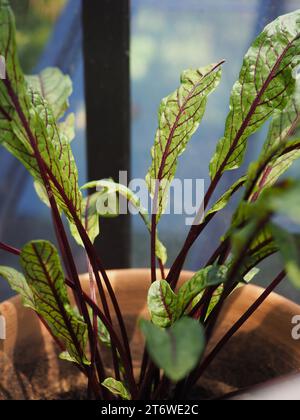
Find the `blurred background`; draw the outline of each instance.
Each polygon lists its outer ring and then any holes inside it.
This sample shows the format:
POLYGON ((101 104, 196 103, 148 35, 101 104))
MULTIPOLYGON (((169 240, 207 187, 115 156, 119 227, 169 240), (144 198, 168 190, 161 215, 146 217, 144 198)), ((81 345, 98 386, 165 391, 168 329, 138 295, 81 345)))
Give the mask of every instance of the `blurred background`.
MULTIPOLYGON (((208 164, 217 141, 223 134, 225 118, 228 112, 229 95, 233 84, 237 78, 243 57, 253 39, 267 23, 279 15, 292 11, 300 7, 300 0, 131 0, 130 11, 130 80, 131 104, 130 168, 123 167, 117 169, 131 171, 131 178, 144 178, 151 161, 150 152, 157 125, 157 110, 161 99, 177 88, 181 71, 187 68, 196 68, 225 59, 222 81, 218 89, 210 96, 206 113, 200 128, 194 136, 185 154, 181 157, 178 169, 178 178, 183 179, 203 178, 208 186, 208 164)), ((81 0, 11 0, 17 23, 17 39, 20 58, 24 71, 34 73, 47 66, 57 66, 70 75, 74 84, 70 110, 75 112, 77 133, 73 148, 79 169, 81 185, 87 181, 89 163, 86 151, 86 123, 82 37, 81 0)), ((55 241, 47 208, 40 203, 33 189, 32 181, 20 164, 2 148, 0 154, 0 239, 19 248, 30 239, 46 238, 55 241)), ((217 217, 214 224, 205 231, 200 241, 194 246, 185 267, 195 271, 208 259, 229 223, 233 204, 238 200, 238 194, 230 206, 217 217)), ((142 223, 137 216, 131 219, 129 238, 124 238, 130 246, 113 251, 116 253, 128 252, 131 267, 149 267, 149 237, 142 223)), ((168 246, 169 262, 173 260, 180 248, 187 232, 183 216, 174 215, 163 218, 160 228, 160 238, 168 246)), ((250 140, 245 164, 241 170, 226 174, 216 194, 218 195, 244 171, 248 162, 256 157, 265 138, 267 126, 250 140)), ((279 269, 280 260, 276 257, 264 265, 263 273, 255 281, 265 285, 279 269)), ((86 271, 85 259, 81 250, 72 243, 80 272, 86 271)), ((287 296, 300 302, 300 296, 287 282, 279 290, 287 296)), ((93 141, 93 147, 100 148, 104 160, 109 140, 101 139, 101 135, 93 141)), ((17 266, 16 259, 0 251, 1 264, 17 266)), ((0 302, 12 294, 0 279, 0 302)), ((294 167, 294 173, 299 173, 299 165, 294 167)))

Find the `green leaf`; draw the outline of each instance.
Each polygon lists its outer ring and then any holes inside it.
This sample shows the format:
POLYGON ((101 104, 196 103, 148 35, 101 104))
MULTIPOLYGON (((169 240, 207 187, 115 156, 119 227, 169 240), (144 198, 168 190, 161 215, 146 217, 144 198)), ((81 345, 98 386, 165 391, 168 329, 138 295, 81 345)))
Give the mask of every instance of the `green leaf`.
MULTIPOLYGON (((70 140, 64 132, 60 132, 51 109, 42 97, 38 93, 32 94, 32 114, 30 114, 35 116, 32 120, 32 130, 38 144, 40 152, 47 166, 63 189, 67 197, 73 205, 76 211, 78 217, 81 216, 81 202, 82 198, 78 183, 78 172, 70 144, 70 140)), ((60 207, 72 222, 73 218, 68 207, 55 187, 53 185, 53 192, 60 207)), ((23 144, 29 144, 26 135, 23 139, 21 132, 19 135, 23 144)), ((38 181, 40 177, 38 171, 38 181)), ((34 172, 32 175, 36 178, 34 172)))
POLYGON ((122 382, 118 381, 113 378, 107 378, 102 384, 103 386, 109 390, 112 394, 120 396, 123 400, 131 400, 131 396, 129 392, 126 388, 122 382))
POLYGON ((60 131, 61 135, 64 135, 67 140, 71 143, 74 140, 75 136, 75 114, 73 113, 69 113, 65 120, 58 123, 59 133, 60 131))
POLYGON ((172 290, 168 282, 164 280, 160 280, 154 282, 149 289, 147 302, 152 322, 156 325, 160 327, 164 328, 168 327, 174 323, 177 318, 177 296, 172 290))
MULTIPOLYGON (((15 34, 16 32, 14 15, 13 14, 8 1, 2 0, 0 3, 0 47, 1 55, 4 56, 6 65, 6 73, 11 73, 11 79, 10 79, 12 87, 15 91, 22 93, 24 92, 24 77, 22 71, 21 71, 17 53, 15 34)), ((9 103, 7 94, 7 90, 4 88, 4 84, 2 81, 0 85, 1 96, 3 95, 2 99, 3 99, 7 102, 6 104, 5 111, 9 112, 9 103)))
MULTIPOLYGON (((121 196, 125 198, 138 212, 140 216, 144 222, 150 234, 151 232, 151 225, 148 212, 141 204, 140 200, 130 189, 125 186, 121 184, 116 183, 111 180, 100 180, 98 181, 92 181, 84 185, 81 189, 88 189, 92 188, 103 189, 111 193, 117 193, 121 196)), ((167 261, 167 252, 166 248, 157 236, 156 243, 156 254, 157 258, 161 260, 164 265, 167 261)))
POLYGON ((207 288, 213 286, 219 285, 225 281, 227 272, 227 267, 223 266, 209 266, 199 271, 188 281, 179 289, 178 296, 178 316, 181 316, 193 299, 207 288))
MULTIPOLYGON (((251 270, 255 268, 258 264, 268 257, 276 253, 278 250, 277 244, 273 240, 272 232, 270 231, 269 226, 267 226, 259 232, 257 232, 257 235, 248 249, 247 253, 244 258, 243 262, 240 269, 240 278, 244 278, 245 282, 248 277, 247 276, 251 270)), ((255 225, 250 224, 250 227, 247 223, 244 228, 236 230, 231 239, 233 246, 233 251, 234 255, 238 256, 240 251, 248 238, 248 234, 251 233, 251 229, 255 229, 255 225)))
POLYGON ((300 224, 300 182, 293 182, 286 185, 284 184, 282 189, 277 192, 273 193, 272 192, 268 195, 265 196, 267 201, 267 205, 270 211, 286 217, 295 223, 300 224))
POLYGON ((285 264, 285 268, 288 276, 291 281, 296 288, 300 289, 300 235, 291 233, 274 224, 272 227, 272 232, 276 241, 285 264))
POLYGON ((61 359, 61 360, 73 363, 77 361, 72 357, 68 351, 64 351, 59 354, 59 359, 61 359))
POLYGON ((110 335, 106 327, 102 321, 98 318, 98 335, 99 339, 105 346, 110 348, 111 346, 111 340, 110 335))
POLYGON ((256 230, 260 220, 273 215, 279 215, 287 217, 296 223, 300 223, 300 184, 297 182, 289 182, 287 181, 275 186, 263 190, 256 201, 252 202, 248 202, 242 201, 233 217, 231 227, 225 237, 231 237, 233 257, 238 257, 248 241, 249 237, 253 237, 253 240, 246 253, 242 262, 239 275, 242 278, 253 268, 257 266, 261 261, 278 251, 278 244, 274 242, 273 234, 268 224, 262 229, 256 230))
POLYGON ((211 215, 220 211, 226 207, 229 201, 235 192, 237 191, 244 185, 247 178, 245 176, 243 177, 242 177, 231 186, 221 197, 212 207, 207 213, 205 217, 206 220, 209 215, 211 215))
POLYGON ((220 81, 221 75, 221 71, 219 68, 222 63, 219 63, 195 70, 187 70, 182 73, 181 78, 181 85, 175 92, 162 100, 159 110, 158 125, 154 146, 152 149, 152 164, 146 177, 147 182, 150 193, 154 201, 154 211, 157 215, 157 221, 159 220, 166 206, 168 197, 168 190, 175 175, 179 156, 183 153, 189 141, 201 122, 205 111, 208 95, 216 88, 220 81))
POLYGON ((286 172, 289 168, 300 156, 300 140, 290 140, 300 122, 300 78, 296 78, 296 88, 294 93, 290 98, 286 107, 282 111, 276 110, 270 126, 268 136, 263 148, 262 154, 257 162, 250 164, 248 172, 246 189, 252 188, 252 191, 249 200, 255 201, 263 190, 275 184, 281 175, 286 172), (255 184, 253 189, 253 183, 255 184))
POLYGON ((72 82, 69 76, 64 75, 58 68, 46 68, 38 75, 26 76, 27 83, 31 86, 32 90, 39 93, 48 103, 52 109, 54 116, 57 120, 62 117, 69 106, 69 98, 72 93, 72 82))
POLYGON ((276 150, 271 150, 268 156, 262 155, 257 162, 250 164, 248 169, 246 190, 250 192, 249 201, 256 201, 262 192, 276 183, 277 181, 290 167, 300 156, 300 142, 296 140, 286 142, 279 146, 278 145, 276 150))
MULTIPOLYGON (((0 50, 5 54, 6 64, 6 80, 0 80, 0 143, 23 164, 33 177, 35 181, 42 183, 42 179, 33 148, 34 143, 37 146, 48 170, 56 180, 79 215, 81 210, 81 196, 78 186, 78 177, 76 165, 70 147, 70 141, 65 132, 60 132, 51 107, 45 99, 26 82, 18 61, 15 37, 15 28, 14 19, 7 2, 2 2, 0 12, 0 50)), ((66 204, 52 183, 52 191, 60 208, 71 219, 73 219, 66 204)), ((54 94, 65 96, 65 87, 62 92, 57 92, 54 94)))
POLYGON ((36 310, 35 300, 32 292, 23 274, 12 268, 3 266, 0 266, 0 276, 4 278, 9 284, 11 288, 21 296, 23 305, 28 308, 36 310))
POLYGON ((260 271, 260 269, 256 267, 255 267, 250 270, 249 271, 249 272, 245 274, 244 279, 245 283, 247 283, 247 284, 251 282, 256 276, 260 271))
POLYGON ((51 207, 46 189, 43 184, 39 181, 35 180, 33 184, 37 195, 42 202, 48 207, 50 208, 51 207))
POLYGON ((230 111, 226 123, 224 136, 218 144, 216 152, 210 164, 210 174, 212 179, 220 175, 225 171, 237 168, 241 165, 246 149, 248 137, 259 129, 267 119, 271 117, 276 109, 283 110, 295 89, 295 81, 293 70, 300 62, 300 11, 298 10, 290 14, 280 17, 268 25, 255 41, 245 56, 239 79, 234 86, 230 100, 230 111))
POLYGON ((162 329, 145 320, 141 320, 140 325, 142 331, 146 339, 146 343, 149 354, 153 361, 159 368, 163 369, 167 377, 171 379, 173 382, 177 382, 186 377, 196 366, 200 360, 205 348, 205 334, 202 326, 197 321, 190 318, 184 317, 179 320, 169 329, 162 329))
MULTIPOLYGON (((92 243, 95 241, 100 232, 99 221, 99 216, 97 210, 97 201, 101 193, 96 192, 86 197, 82 200, 81 221, 92 243)), ((80 246, 84 246, 81 238, 78 232, 76 225, 70 222, 70 230, 72 235, 76 241, 80 246)))
POLYGON ((46 241, 33 241, 25 245, 21 252, 20 260, 22 265, 27 283, 34 297, 35 309, 46 321, 54 335, 65 343, 68 352, 71 358, 78 363, 88 363, 84 354, 87 341, 87 327, 78 314, 71 308, 65 284, 64 274, 62 269, 57 251, 53 245, 46 241), (81 349, 81 354, 78 353, 69 329, 72 329, 81 349))
POLYGON ((104 218, 114 218, 119 216, 119 204, 118 197, 115 191, 113 191, 113 192, 108 189, 103 189, 102 191, 98 193, 97 206, 97 211, 99 215, 100 216, 104 218))
POLYGON ((300 122, 300 79, 298 76, 296 79, 296 87, 294 93, 290 98, 286 106, 282 111, 276 110, 270 125, 268 136, 263 148, 263 154, 267 155, 271 150, 276 148, 286 142, 290 137, 294 135, 295 131, 298 126, 300 122))
MULTIPOLYGON (((207 311, 206 318, 207 319, 219 301, 224 290, 224 286, 222 283, 214 292, 210 301, 210 303, 207 311)), ((204 291, 203 291, 195 297, 192 302, 192 308, 194 308, 200 301, 203 296, 204 291)))
MULTIPOLYGON (((99 317, 97 317, 98 333, 98 337, 101 343, 103 343, 106 347, 110 348, 111 346, 111 340, 110 335, 108 330, 102 321, 99 317)), ((92 308, 89 307, 88 310, 91 321, 93 324, 93 317, 94 313, 92 308)))

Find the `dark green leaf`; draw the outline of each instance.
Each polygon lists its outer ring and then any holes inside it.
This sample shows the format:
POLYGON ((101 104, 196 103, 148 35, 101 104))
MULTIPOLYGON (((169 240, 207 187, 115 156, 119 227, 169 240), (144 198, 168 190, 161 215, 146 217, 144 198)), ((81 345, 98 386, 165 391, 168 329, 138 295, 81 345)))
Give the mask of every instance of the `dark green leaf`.
POLYGON ((272 225, 272 232, 279 249, 284 261, 286 271, 290 280, 291 280, 294 286, 300 289, 300 234, 292 234, 276 225, 272 225))
POLYGON ((169 329, 162 329, 145 320, 141 320, 140 326, 145 337, 148 351, 155 364, 165 372, 166 376, 174 382, 179 381, 188 375, 195 367, 200 360, 205 347, 205 336, 203 328, 198 322, 190 318, 184 317, 179 320, 169 329))

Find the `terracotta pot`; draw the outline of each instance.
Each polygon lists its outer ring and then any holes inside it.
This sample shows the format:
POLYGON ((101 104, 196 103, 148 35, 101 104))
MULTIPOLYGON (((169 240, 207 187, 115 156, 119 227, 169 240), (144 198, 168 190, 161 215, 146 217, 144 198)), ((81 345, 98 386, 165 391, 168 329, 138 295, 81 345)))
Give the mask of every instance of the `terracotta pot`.
MULTIPOLYGON (((221 352, 200 382, 195 397, 207 398, 216 397, 260 383, 275 377, 293 372, 300 368, 300 345, 291 338, 291 320, 294 315, 300 315, 300 307, 292 302, 273 293, 265 303, 221 352)), ((6 340, 0 340, 0 399, 34 399, 71 398, 72 394, 84 381, 82 375, 69 363, 57 360, 58 351, 50 336, 32 311, 24 308, 17 297, 0 304, 0 313, 6 318, 6 340)), ((128 329, 133 355, 135 369, 139 369, 143 347, 143 339, 137 327, 138 317, 147 317, 146 298, 150 280, 150 270, 134 269, 132 270, 115 270, 108 273, 113 287, 118 298, 128 329)), ((262 289, 251 285, 238 290, 228 301, 220 317, 220 322, 208 347, 208 351, 257 298, 262 293, 262 289)), ((82 276, 83 288, 88 289, 88 276, 82 276)), ((193 273, 183 272, 181 282, 190 278, 193 273)), ((105 354, 105 364, 110 365, 110 358, 105 354)))

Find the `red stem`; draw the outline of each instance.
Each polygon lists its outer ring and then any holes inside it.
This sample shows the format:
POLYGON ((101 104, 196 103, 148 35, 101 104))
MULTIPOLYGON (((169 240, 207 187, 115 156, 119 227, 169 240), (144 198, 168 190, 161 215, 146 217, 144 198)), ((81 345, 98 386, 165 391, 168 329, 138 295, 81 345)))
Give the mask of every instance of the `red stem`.
POLYGON ((245 313, 232 327, 225 335, 216 346, 199 367, 192 375, 187 381, 185 389, 187 390, 197 382, 219 353, 228 342, 233 336, 248 320, 265 301, 279 284, 280 284, 286 275, 285 271, 282 271, 271 284, 245 313))
POLYGON ((19 256, 20 254, 20 250, 17 249, 1 242, 0 243, 0 249, 1 249, 14 255, 19 256))
MULTIPOLYGON (((214 177, 205 196, 204 203, 204 210, 206 209, 212 196, 222 177, 223 173, 226 168, 227 163, 244 132, 250 122, 252 117, 256 110, 264 93, 276 75, 276 73, 281 63, 292 44, 299 38, 298 34, 292 41, 290 41, 276 61, 268 76, 254 100, 250 108, 246 117, 243 121, 236 135, 228 152, 214 177)), ((197 231, 197 226, 192 226, 189 233, 185 244, 176 261, 170 271, 168 278, 172 283, 176 283, 184 264, 185 260, 190 248, 203 230, 197 231)))
MULTIPOLYGON (((112 341, 115 345, 123 361, 125 370, 125 375, 127 379, 130 386, 130 390, 133 396, 137 396, 137 389, 135 381, 132 370, 130 365, 131 363, 129 356, 123 347, 119 339, 117 334, 116 334, 112 325, 105 316, 95 302, 94 302, 84 291, 82 295, 85 301, 92 309, 103 323, 107 329, 110 335, 112 341)), ((73 289, 77 286, 71 281, 66 278, 66 284, 73 289)))
MULTIPOLYGON (((81 293, 82 291, 76 267, 71 250, 60 215, 47 174, 45 163, 40 153, 36 139, 32 132, 21 106, 19 100, 10 83, 10 79, 6 79, 4 82, 10 97, 18 115, 27 135, 36 159, 41 177, 47 192, 56 229, 55 230, 58 235, 58 241, 60 245, 63 245, 66 258, 68 264, 66 268, 71 275, 76 285, 76 290, 79 301, 81 305, 80 307, 83 315, 88 327, 89 337, 92 344, 93 340, 93 332, 89 316, 86 305, 81 299, 81 293)), ((101 380, 106 377, 104 370, 100 355, 99 355, 98 359, 100 363, 101 380)), ((90 382, 94 382, 93 375, 94 377, 93 367, 90 368, 84 367, 89 370, 89 374, 90 382)), ((74 335, 71 328, 70 333, 73 338, 74 335)), ((73 345, 77 345, 75 341, 73 345)), ((95 391, 96 394, 99 391, 95 391)))
MULTIPOLYGON (((125 348, 128 353, 131 361, 131 352, 126 328, 116 296, 110 282, 101 260, 97 254, 94 247, 79 218, 78 217, 72 202, 67 197, 64 190, 50 170, 51 169, 47 168, 49 176, 51 180, 63 199, 72 215, 73 219, 86 250, 93 268, 94 273, 102 302, 106 309, 107 314, 109 311, 109 307, 108 309, 106 298, 98 270, 99 269, 109 294, 116 314, 125 348)), ((132 367, 132 360, 131 365, 132 367)))

